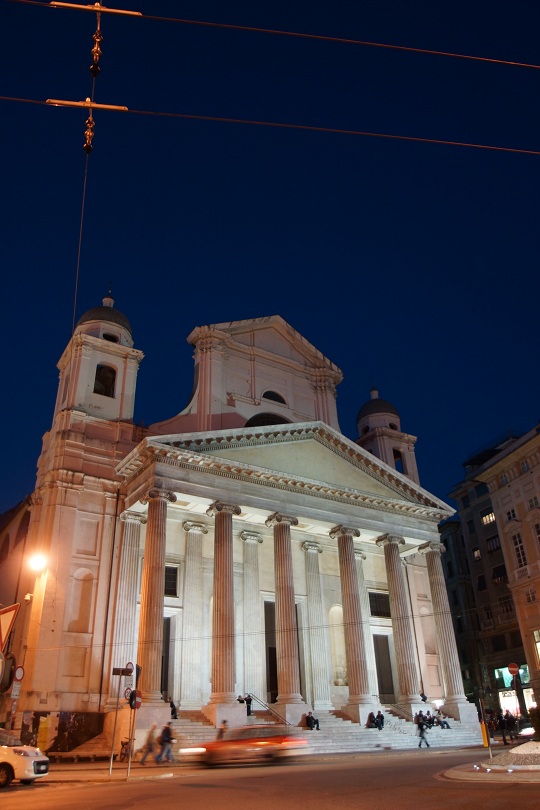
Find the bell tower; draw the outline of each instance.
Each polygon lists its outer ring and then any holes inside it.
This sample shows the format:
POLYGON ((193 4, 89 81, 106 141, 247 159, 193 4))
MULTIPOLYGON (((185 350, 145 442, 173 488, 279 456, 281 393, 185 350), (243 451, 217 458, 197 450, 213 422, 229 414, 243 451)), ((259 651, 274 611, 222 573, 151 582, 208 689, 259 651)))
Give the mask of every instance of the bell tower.
POLYGON ((114 301, 109 294, 103 300, 102 305, 89 310, 79 319, 71 339, 58 364, 60 376, 58 393, 54 417, 61 411, 76 409, 89 415, 108 420, 129 421, 133 419, 137 372, 144 353, 133 348, 132 330, 128 319, 118 310, 114 308, 114 301))
POLYGON ((399 472, 405 475, 419 485, 419 478, 414 447, 418 437, 401 432, 400 415, 395 407, 389 402, 380 398, 377 390, 373 388, 370 393, 372 397, 362 407, 357 416, 357 427, 359 436, 356 443, 399 472))

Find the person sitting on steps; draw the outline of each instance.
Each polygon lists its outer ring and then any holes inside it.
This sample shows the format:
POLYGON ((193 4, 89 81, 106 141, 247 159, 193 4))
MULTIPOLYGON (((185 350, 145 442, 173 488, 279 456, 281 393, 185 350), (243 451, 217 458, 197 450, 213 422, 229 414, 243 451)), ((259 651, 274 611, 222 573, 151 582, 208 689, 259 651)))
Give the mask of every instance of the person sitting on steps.
POLYGON ((309 711, 306 717, 306 725, 312 730, 317 729, 315 730, 320 730, 319 720, 313 716, 312 711, 309 711))

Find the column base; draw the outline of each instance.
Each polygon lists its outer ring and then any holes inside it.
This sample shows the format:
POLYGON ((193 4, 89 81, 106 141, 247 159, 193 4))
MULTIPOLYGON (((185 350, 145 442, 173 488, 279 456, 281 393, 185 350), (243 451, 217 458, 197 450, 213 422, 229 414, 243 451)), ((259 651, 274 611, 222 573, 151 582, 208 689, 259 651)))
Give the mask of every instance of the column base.
POLYGON ((201 707, 200 710, 203 714, 216 728, 220 727, 224 720, 226 720, 230 728, 247 725, 247 717, 245 704, 239 704, 235 699, 234 703, 228 702, 221 703, 213 702, 201 707))
POLYGON ((366 724, 370 712, 376 713, 380 708, 380 704, 376 703, 364 703, 360 704, 354 703, 350 703, 341 707, 340 710, 345 716, 353 722, 358 723, 363 726, 366 724))
MULTIPOLYGON (((271 705, 272 712, 279 716, 286 723, 293 725, 300 725, 310 708, 304 701, 300 702, 292 702, 294 703, 279 702, 271 705)), ((301 725, 305 725, 304 721, 301 725)))
POLYGON ((457 720, 464 726, 472 730, 478 729, 479 740, 482 737, 481 726, 479 722, 478 713, 476 706, 466 700, 457 700, 447 699, 441 708, 444 713, 457 720))

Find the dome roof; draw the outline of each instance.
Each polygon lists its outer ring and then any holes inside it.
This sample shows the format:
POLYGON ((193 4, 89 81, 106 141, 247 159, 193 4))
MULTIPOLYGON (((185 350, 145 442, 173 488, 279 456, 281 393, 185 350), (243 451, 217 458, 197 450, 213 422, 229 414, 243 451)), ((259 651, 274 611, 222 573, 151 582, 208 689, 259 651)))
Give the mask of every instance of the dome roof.
POLYGON ((110 296, 103 299, 103 305, 91 308, 85 313, 81 317, 77 322, 77 326, 93 321, 103 321, 115 324, 127 330, 130 336, 132 336, 132 328, 129 321, 125 315, 118 310, 114 308, 114 301, 110 296))
POLYGON ((371 399, 366 402, 361 408, 357 416, 357 422, 362 419, 371 415, 378 414, 393 414, 399 418, 400 415, 395 406, 386 400, 379 398, 377 389, 372 389, 371 394, 371 399))

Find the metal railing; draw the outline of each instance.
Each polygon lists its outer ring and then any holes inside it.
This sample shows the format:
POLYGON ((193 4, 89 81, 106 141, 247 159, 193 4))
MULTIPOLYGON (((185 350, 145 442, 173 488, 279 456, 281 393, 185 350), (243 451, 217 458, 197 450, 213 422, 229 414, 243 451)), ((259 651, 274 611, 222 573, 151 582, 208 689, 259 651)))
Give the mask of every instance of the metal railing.
POLYGON ((253 701, 255 701, 262 707, 276 718, 283 725, 291 726, 294 725, 290 723, 280 715, 274 710, 272 709, 270 705, 263 701, 263 700, 253 693, 249 693, 253 701))

